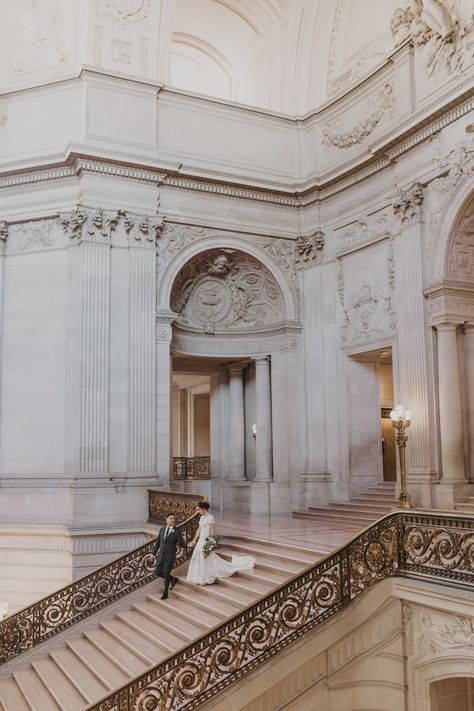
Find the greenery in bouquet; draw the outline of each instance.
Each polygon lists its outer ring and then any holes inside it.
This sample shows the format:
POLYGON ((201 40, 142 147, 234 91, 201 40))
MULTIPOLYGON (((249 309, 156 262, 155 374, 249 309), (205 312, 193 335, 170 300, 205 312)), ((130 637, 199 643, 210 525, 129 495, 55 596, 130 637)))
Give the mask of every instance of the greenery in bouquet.
POLYGON ((204 543, 203 547, 203 551, 204 557, 207 557, 217 549, 222 536, 215 535, 213 536, 207 536, 204 543))

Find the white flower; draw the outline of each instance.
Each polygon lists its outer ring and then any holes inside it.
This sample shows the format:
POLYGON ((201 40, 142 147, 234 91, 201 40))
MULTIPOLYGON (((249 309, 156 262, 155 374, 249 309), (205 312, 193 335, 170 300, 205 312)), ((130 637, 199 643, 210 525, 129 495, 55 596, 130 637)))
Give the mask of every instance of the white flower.
POLYGON ((0 602, 0 620, 7 616, 9 607, 9 604, 6 602, 0 602))

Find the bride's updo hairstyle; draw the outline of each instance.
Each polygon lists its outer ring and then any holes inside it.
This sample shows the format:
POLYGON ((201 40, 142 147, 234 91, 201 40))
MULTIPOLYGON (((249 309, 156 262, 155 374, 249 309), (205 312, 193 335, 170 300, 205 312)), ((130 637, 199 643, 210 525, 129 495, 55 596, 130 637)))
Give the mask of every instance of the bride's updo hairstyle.
POLYGON ((205 501, 202 501, 197 504, 197 508, 206 511, 210 508, 210 506, 209 502, 205 501))

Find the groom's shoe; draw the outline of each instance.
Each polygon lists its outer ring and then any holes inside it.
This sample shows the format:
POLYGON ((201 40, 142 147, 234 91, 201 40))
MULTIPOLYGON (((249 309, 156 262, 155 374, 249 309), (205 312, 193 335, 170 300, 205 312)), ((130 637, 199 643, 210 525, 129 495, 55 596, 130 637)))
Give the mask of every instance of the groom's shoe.
POLYGON ((179 578, 177 577, 173 577, 170 584, 171 589, 173 589, 179 581, 179 578))
POLYGON ((167 593, 163 593, 162 597, 161 595, 161 600, 165 600, 168 599, 168 595, 167 593))

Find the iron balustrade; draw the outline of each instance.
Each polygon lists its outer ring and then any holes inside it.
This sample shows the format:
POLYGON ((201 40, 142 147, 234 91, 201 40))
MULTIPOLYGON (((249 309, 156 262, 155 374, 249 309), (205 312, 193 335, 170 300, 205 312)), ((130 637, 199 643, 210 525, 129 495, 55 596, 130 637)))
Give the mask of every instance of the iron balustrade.
POLYGON ((324 558, 269 594, 243 610, 114 692, 87 707, 87 711, 189 711, 201 705, 306 633, 334 615, 378 582, 387 578, 401 576, 474 589, 474 519, 464 516, 402 511, 391 514, 372 525, 338 550, 324 558))
POLYGON ((210 457, 206 456, 199 456, 195 457, 173 457, 173 480, 205 480, 210 479, 210 457))
MULTIPOLYGON (((35 603, 0 621, 0 664, 5 663, 93 614, 154 579, 155 558, 151 555, 155 539, 150 541, 77 581, 51 594, 35 603)), ((192 540, 199 525, 199 516, 195 512, 195 504, 206 497, 201 496, 176 494, 168 492, 150 492, 155 503, 155 522, 163 522, 158 517, 159 511, 176 514, 181 521, 178 526, 185 540, 192 540)), ((181 558, 176 564, 181 565, 185 558, 181 558)), ((185 557, 189 557, 193 551, 188 551, 185 557)))

